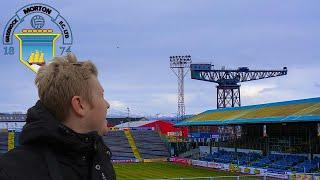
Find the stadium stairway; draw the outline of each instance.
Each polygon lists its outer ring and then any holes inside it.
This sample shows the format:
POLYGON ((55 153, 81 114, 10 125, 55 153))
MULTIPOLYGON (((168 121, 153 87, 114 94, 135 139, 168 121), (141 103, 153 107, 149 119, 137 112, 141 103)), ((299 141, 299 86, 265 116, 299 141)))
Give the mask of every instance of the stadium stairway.
POLYGON ((130 130, 125 130, 124 132, 132 149, 133 153, 137 160, 138 159, 140 162, 142 159, 141 155, 137 147, 134 139, 132 135, 130 130))

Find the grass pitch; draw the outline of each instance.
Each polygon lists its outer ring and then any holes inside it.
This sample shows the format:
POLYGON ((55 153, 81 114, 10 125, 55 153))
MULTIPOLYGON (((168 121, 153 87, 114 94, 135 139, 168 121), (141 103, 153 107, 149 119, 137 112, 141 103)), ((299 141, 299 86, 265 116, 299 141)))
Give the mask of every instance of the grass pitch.
MULTIPOLYGON (((117 180, 129 180, 152 179, 161 179, 170 178, 191 177, 199 177, 222 176, 235 176, 236 174, 230 172, 216 171, 218 170, 197 167, 180 165, 167 162, 147 162, 143 163, 125 163, 113 164, 117 175, 117 180)), ((251 177, 242 177, 239 179, 255 179, 257 178, 251 177)), ((230 178, 224 177, 226 178, 217 178, 220 179, 237 179, 235 178, 230 178)))

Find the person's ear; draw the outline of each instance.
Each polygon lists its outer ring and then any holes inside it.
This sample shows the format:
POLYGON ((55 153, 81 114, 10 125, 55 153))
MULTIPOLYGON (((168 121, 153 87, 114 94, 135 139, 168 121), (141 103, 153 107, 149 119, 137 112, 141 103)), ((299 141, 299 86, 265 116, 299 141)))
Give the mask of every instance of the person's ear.
POLYGON ((71 100, 71 106, 75 114, 82 117, 85 116, 86 112, 86 105, 83 99, 79 96, 73 96, 71 100))

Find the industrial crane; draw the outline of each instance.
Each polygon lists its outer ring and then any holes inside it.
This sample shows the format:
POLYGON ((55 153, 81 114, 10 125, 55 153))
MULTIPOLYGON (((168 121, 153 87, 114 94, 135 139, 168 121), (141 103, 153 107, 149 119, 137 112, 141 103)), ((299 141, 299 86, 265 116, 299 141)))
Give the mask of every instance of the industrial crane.
POLYGON ((191 76, 192 79, 217 83, 217 108, 221 108, 241 106, 240 91, 240 84, 238 83, 257 80, 269 78, 286 75, 287 73, 287 67, 283 67, 283 69, 277 70, 252 70, 247 67, 240 67, 236 69, 224 69, 226 68, 218 69, 214 69, 214 65, 208 63, 204 64, 190 64, 191 76))

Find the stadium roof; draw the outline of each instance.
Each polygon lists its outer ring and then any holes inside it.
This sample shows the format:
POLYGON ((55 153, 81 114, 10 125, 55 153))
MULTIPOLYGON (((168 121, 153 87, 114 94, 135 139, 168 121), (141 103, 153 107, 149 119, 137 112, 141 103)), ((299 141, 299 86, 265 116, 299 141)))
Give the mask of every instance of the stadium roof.
POLYGON ((0 113, 0 122, 25 122, 26 116, 26 114, 18 113, 20 114, 16 113, 11 114, 7 113, 0 113))
POLYGON ((187 119, 186 120, 176 124, 175 126, 182 126, 205 125, 220 125, 243 124, 270 123, 300 122, 306 122, 315 121, 320 122, 320 97, 316 97, 318 98, 313 98, 297 100, 281 102, 263 104, 246 106, 229 108, 210 110, 204 112, 187 119))
POLYGON ((147 124, 152 123, 158 120, 140 120, 142 121, 137 121, 127 122, 120 124, 119 124, 114 127, 121 128, 130 128, 128 127, 133 128, 140 127, 147 124))
POLYGON ((147 118, 143 117, 133 118, 135 117, 113 117, 111 118, 107 117, 108 126, 111 127, 121 124, 121 123, 130 122, 136 121, 147 120, 147 118))

